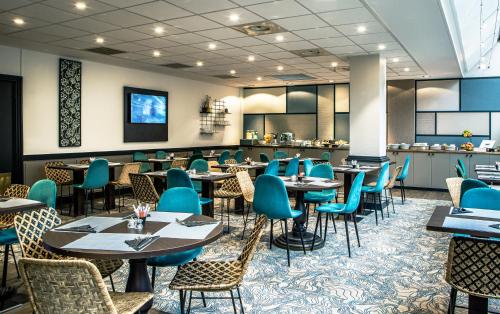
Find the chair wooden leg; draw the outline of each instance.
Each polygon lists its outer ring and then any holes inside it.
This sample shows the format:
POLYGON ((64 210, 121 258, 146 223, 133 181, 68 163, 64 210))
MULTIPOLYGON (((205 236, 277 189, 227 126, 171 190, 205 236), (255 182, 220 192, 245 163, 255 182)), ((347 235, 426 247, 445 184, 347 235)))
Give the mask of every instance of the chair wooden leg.
POLYGON ((455 288, 451 288, 450 295, 449 305, 448 310, 448 314, 454 314, 456 303, 457 291, 455 288))
POLYGON ((17 274, 17 278, 20 278, 20 275, 17 262, 15 254, 13 249, 13 245, 10 245, 10 248, 11 252, 14 262, 17 274))
POLYGON ((351 214, 351 218, 353 219, 356 235, 358 244, 358 247, 360 247, 360 243, 358 231, 356 218, 356 214, 354 213, 355 214, 351 214))
POLYGON ((313 237, 313 241, 311 247, 311 251, 315 250, 314 249, 315 242, 314 239, 316 238, 317 234, 317 232, 320 220, 321 220, 321 214, 323 213, 319 212, 318 213, 316 223, 316 224, 313 237))
POLYGON ((244 308, 241 295, 239 287, 237 287, 237 291, 240 304, 241 312, 243 314, 244 314, 244 308))
POLYGON ((351 256, 350 244, 349 235, 347 219, 346 215, 344 215, 344 219, 346 234, 347 245, 348 249, 348 254, 350 258, 351 256))
POLYGON ((270 222, 270 236, 269 249, 272 250, 273 234, 273 219, 271 219, 270 222))
POLYGON ((288 267, 290 267, 290 254, 288 238, 288 226, 286 218, 284 221, 285 225, 285 238, 286 242, 287 254, 288 267))
POLYGON ((393 198, 392 189, 393 188, 389 189, 390 197, 393 210, 394 215, 395 213, 394 200, 393 198))
POLYGON ((384 199, 387 204, 387 215, 388 219, 390 217, 389 214, 389 200, 387 194, 387 189, 384 189, 384 199))
POLYGON ((233 306, 234 313, 237 314, 236 304, 235 302, 234 295, 232 290, 228 291, 230 292, 232 304, 233 306))

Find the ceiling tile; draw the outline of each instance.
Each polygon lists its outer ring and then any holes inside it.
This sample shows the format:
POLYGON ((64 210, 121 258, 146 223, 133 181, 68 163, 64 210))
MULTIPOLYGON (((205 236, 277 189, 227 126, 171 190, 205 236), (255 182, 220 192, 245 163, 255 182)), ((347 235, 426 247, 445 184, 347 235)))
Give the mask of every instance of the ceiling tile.
POLYGON ((276 52, 263 54, 264 57, 272 59, 279 59, 292 58, 297 56, 287 51, 282 51, 284 52, 276 52))
POLYGON ((342 61, 336 57, 334 56, 318 56, 314 57, 309 57, 305 58, 306 60, 320 64, 324 64, 324 66, 329 67, 330 67, 331 62, 338 62, 339 65, 344 65, 342 61))
POLYGON ((154 23, 143 25, 132 27, 131 29, 150 35, 157 37, 165 36, 174 34, 185 33, 186 31, 161 22, 158 22, 154 23), (156 27, 160 27, 165 31, 161 34, 159 34, 155 33, 155 29, 156 27))
POLYGON ((303 15, 305 16, 300 16, 274 20, 272 21, 289 31, 314 28, 325 27, 329 25, 314 15, 303 15))
POLYGON ((407 57, 409 58, 407 54, 403 49, 388 50, 387 49, 379 53, 386 58, 401 57, 407 57))
POLYGON ((121 50, 129 52, 135 52, 145 50, 151 50, 150 47, 145 46, 129 42, 125 42, 127 43, 114 44, 112 45, 108 45, 106 46, 115 49, 121 50))
POLYGON ((168 39, 160 38, 150 38, 152 39, 148 39, 137 41, 136 42, 136 43, 153 48, 164 48, 177 46, 181 45, 179 43, 167 40, 168 39))
POLYGON ((388 33, 379 33, 375 34, 371 34, 361 35, 352 36, 348 37, 357 44, 370 44, 377 43, 375 44, 394 41, 394 38, 388 33))
POLYGON ((283 51, 282 49, 274 45, 268 44, 263 45, 251 46, 245 47, 245 50, 247 50, 253 53, 258 53, 256 54, 262 53, 266 53, 283 51))
POLYGON ((243 8, 235 8, 227 10, 203 14, 203 16, 214 21, 222 24, 228 26, 232 26, 242 24, 244 24, 261 21, 265 20, 265 19, 243 8), (231 21, 229 17, 234 14, 239 15, 239 19, 236 21, 231 21))
POLYGON ((192 16, 176 19, 166 21, 166 23, 177 28, 183 29, 187 31, 198 31, 222 27, 223 26, 201 16, 192 16))
POLYGON ((19 7, 28 5, 33 3, 37 1, 35 0, 23 0, 7 1, 3 0, 5 1, 0 1, 0 10, 5 10, 5 11, 14 9, 19 7))
POLYGON ((380 52, 379 48, 378 50, 378 45, 380 44, 384 44, 386 47, 385 51, 386 50, 394 50, 401 49, 400 45, 398 43, 394 42, 379 42, 381 43, 362 44, 360 46, 367 51, 372 52, 380 52))
POLYGON ((357 0, 330 0, 326 1, 324 0, 300 0, 300 3, 311 11, 316 13, 329 11, 342 10, 361 7, 364 6, 357 0))
POLYGON ((21 30, 20 29, 16 27, 7 25, 2 25, 0 28, 0 33, 2 34, 6 34, 14 32, 21 30))
POLYGON ((225 28, 220 28, 201 31, 195 33, 212 39, 218 40, 234 38, 241 37, 245 37, 246 35, 240 32, 230 28, 224 27, 225 28))
POLYGON ((17 38, 25 40, 40 42, 44 42, 42 43, 48 42, 55 41, 63 39, 62 37, 46 34, 33 30, 25 30, 27 31, 16 32, 9 35, 11 37, 17 38))
POLYGON ((191 46, 185 45, 183 46, 178 46, 166 48, 164 50, 173 55, 183 55, 197 53, 203 52, 203 50, 191 46))
POLYGON ((86 18, 82 18, 75 20, 70 21, 63 23, 63 25, 83 30, 88 32, 95 33, 99 33, 114 30, 120 28, 116 26, 111 24, 99 21, 93 19, 88 17, 84 17, 86 18))
POLYGON ((347 36, 354 35, 360 35, 360 34, 357 29, 360 26, 365 26, 366 30, 363 34, 379 33, 386 32, 385 28, 379 23, 377 22, 364 22, 362 23, 348 24, 336 26, 336 29, 341 32, 345 35, 347 36))
POLYGON ((283 63, 284 64, 293 65, 299 63, 303 63, 305 59, 295 56, 295 54, 293 58, 286 58, 279 61, 283 63))
POLYGON ((293 32, 295 34, 305 39, 309 40, 314 39, 318 39, 332 37, 338 37, 343 35, 340 33, 332 27, 323 27, 321 28, 316 28, 304 30, 297 30, 293 32))
POLYGON ((53 23, 57 23, 73 19, 79 18, 81 16, 63 11, 49 6, 38 4, 34 4, 32 5, 26 6, 12 11, 12 13, 35 18, 49 22, 53 23))
POLYGON ((103 2, 110 5, 122 8, 133 6, 149 2, 151 2, 151 0, 100 0, 98 1, 103 2))
POLYGON ((209 41, 210 40, 202 36, 198 35, 194 33, 186 33, 182 34, 176 34, 163 37, 169 40, 183 44, 194 44, 196 43, 209 41))
POLYGON ((297 41, 295 42, 289 42, 276 44, 277 46, 286 50, 292 50, 311 49, 316 48, 318 47, 314 45, 307 41, 297 41))
POLYGON ((51 44, 62 47, 74 49, 85 49, 90 48, 95 46, 93 45, 82 41, 71 39, 65 39, 63 40, 51 42, 51 44))
POLYGON ((284 0, 280 1, 276 1, 265 3, 250 6, 246 7, 251 11, 270 20, 302 15, 310 14, 310 11, 306 9, 294 0, 284 0))
POLYGON ((318 15, 330 24, 335 26, 337 25, 350 24, 364 22, 370 22, 376 20, 367 9, 363 8, 356 8, 354 9, 349 9, 340 11, 336 11, 321 13, 318 15))
POLYGON ((344 37, 327 38, 311 40, 313 43, 323 48, 330 47, 346 46, 353 45, 353 42, 348 39, 347 37, 343 36, 344 37))
POLYGON ((257 38, 269 43, 278 43, 277 39, 275 38, 279 35, 283 37, 283 39, 281 42, 299 41, 303 39, 299 37, 292 33, 288 32, 284 32, 282 33, 270 34, 257 36, 256 38, 257 38))
POLYGON ((153 19, 160 21, 192 15, 193 14, 189 12, 173 5, 162 1, 155 1, 149 3, 127 8, 127 10, 147 17, 153 19))
POLYGON ((364 53, 365 51, 363 49, 356 45, 352 45, 348 46, 344 46, 336 47, 324 48, 328 51, 334 54, 347 54, 360 53, 364 53))
POLYGON ((258 39, 254 37, 246 37, 236 38, 224 40, 222 41, 230 45, 237 47, 253 46, 256 45, 265 44, 265 42, 258 39))
POLYGON ((175 5, 192 12, 199 14, 203 13, 223 10, 235 7, 238 6, 227 0, 211 0, 207 1, 207 0, 203 1, 195 0, 166 0, 175 5))
POLYGON ((207 51, 216 52, 217 54, 217 51, 227 49, 233 48, 232 46, 222 42, 214 41, 210 41, 208 42, 196 43, 191 45, 191 46, 207 51), (209 44, 215 44, 216 46, 216 48, 215 49, 211 49, 209 48, 209 44))
POLYGON ((221 55, 230 57, 243 56, 248 56, 250 53, 247 51, 240 48, 231 48, 233 49, 229 49, 219 50, 217 53, 221 55))
MULTIPOLYGON (((75 39, 80 41, 85 42, 89 44, 92 44, 96 46, 101 45, 96 43, 95 39, 99 36, 95 34, 90 34, 92 35, 88 35, 80 37, 74 38, 75 39)), ((106 37, 98 35, 104 39, 104 44, 102 45, 116 44, 124 41, 118 39, 107 36, 106 37)))
POLYGON ((92 17, 95 19, 115 25, 123 27, 130 27, 138 25, 147 24, 155 21, 144 17, 137 14, 132 13, 125 10, 116 10, 114 11, 108 12, 95 15, 92 17))
POLYGON ((147 59, 148 57, 141 54, 139 54, 130 52, 128 53, 122 53, 114 55, 112 56, 117 57, 122 59, 135 60, 140 60, 147 59))
POLYGON ((115 10, 116 7, 108 5, 98 1, 94 0, 86 0, 85 3, 87 6, 85 10, 78 10, 75 6, 74 1, 60 0, 47 0, 42 2, 42 4, 50 6, 59 9, 76 14, 84 16, 91 15, 108 11, 115 10))
POLYGON ((189 54, 186 55, 189 57, 191 57, 195 59, 204 61, 207 60, 215 59, 219 59, 221 56, 215 53, 211 52, 203 51, 204 52, 200 52, 189 54))
POLYGON ((128 29, 118 29, 120 30, 116 30, 108 32, 102 33, 102 36, 109 36, 125 41, 133 41, 151 38, 151 36, 138 32, 128 29))
POLYGON ((19 31, 20 30, 25 30, 38 27, 39 27, 50 24, 48 22, 40 20, 35 18, 27 17, 15 14, 13 14, 9 12, 3 12, 5 13, 0 13, 0 23, 7 25, 14 28, 19 31), (24 19, 25 23, 24 25, 17 25, 13 23, 13 19, 15 18, 19 18, 19 17, 24 19))
POLYGON ((88 35, 88 33, 84 31, 79 30, 61 25, 54 24, 52 25, 39 28, 36 30, 46 34, 57 36, 64 38, 68 38, 77 37, 88 35))

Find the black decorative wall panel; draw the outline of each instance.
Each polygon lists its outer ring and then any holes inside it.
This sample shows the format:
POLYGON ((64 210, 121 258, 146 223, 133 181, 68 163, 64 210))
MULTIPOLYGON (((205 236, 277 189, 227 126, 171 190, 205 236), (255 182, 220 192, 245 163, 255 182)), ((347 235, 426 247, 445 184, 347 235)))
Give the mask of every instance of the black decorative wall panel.
POLYGON ((81 62, 72 60, 60 59, 59 66, 59 147, 77 147, 81 146, 81 67, 81 62))

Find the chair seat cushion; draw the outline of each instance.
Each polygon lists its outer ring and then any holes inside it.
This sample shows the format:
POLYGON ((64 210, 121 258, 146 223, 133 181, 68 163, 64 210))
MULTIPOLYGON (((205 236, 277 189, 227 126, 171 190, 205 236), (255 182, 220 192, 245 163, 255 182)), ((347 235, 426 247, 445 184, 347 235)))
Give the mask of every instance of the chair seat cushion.
POLYGON ((328 203, 330 204, 325 204, 318 207, 315 209, 319 212, 332 213, 340 213, 344 212, 344 210, 345 204, 341 203, 328 203))
POLYGON ((240 192, 236 192, 219 189, 220 190, 218 190, 214 192, 214 196, 217 198, 237 198, 241 196, 243 194, 240 192))
POLYGON ((154 297, 154 293, 144 292, 109 292, 110 296, 115 307, 117 311, 117 313, 128 314, 136 313, 143 305, 154 297))
POLYGON ((405 180, 406 177, 404 177, 400 175, 396 177, 396 180, 399 181, 405 180))
POLYGON ((0 245, 9 245, 13 244, 18 243, 18 240, 15 228, 8 228, 10 229, 5 229, 0 231, 0 245))
POLYGON ((326 190, 324 191, 314 191, 305 193, 304 197, 304 201, 308 203, 325 203, 333 200, 334 199, 336 194, 334 190, 326 190))
POLYGON ((366 193, 380 193, 381 191, 376 188, 377 187, 371 186, 362 186, 361 192, 366 193))
POLYGON ((164 267, 171 266, 178 266, 183 265, 191 261, 195 258, 202 252, 202 247, 197 248, 186 251, 150 258, 147 261, 147 265, 150 266, 164 267))
POLYGON ((291 209, 291 211, 292 217, 290 218, 296 218, 302 215, 302 211, 298 210, 291 209))
POLYGON ((201 197, 200 200, 200 205, 202 205, 202 206, 213 202, 213 200, 209 198, 201 197))

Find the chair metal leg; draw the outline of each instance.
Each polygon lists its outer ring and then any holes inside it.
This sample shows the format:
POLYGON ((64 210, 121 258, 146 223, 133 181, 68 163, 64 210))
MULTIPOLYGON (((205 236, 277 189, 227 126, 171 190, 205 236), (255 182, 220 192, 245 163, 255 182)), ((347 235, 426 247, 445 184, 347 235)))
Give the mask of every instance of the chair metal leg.
POLYGON ((109 279, 111 284, 112 290, 114 293, 115 291, 115 289, 113 280, 112 275, 109 275, 109 279))
POLYGON ((203 305, 205 308, 207 306, 204 292, 200 292, 201 294, 203 305))
POLYGON ((330 215, 333 225, 335 234, 336 233, 337 233, 336 225, 335 220, 334 214, 333 213, 331 214, 330 215))
POLYGON ((324 239, 326 239, 327 235, 328 218, 328 214, 326 215, 325 224, 324 239))
POLYGON ((13 249, 13 245, 10 245, 10 248, 11 252, 14 262, 17 274, 17 278, 20 278, 20 275, 17 262, 16 259, 16 257, 13 249))
POLYGON ((355 214, 351 214, 351 217, 354 223, 355 230, 358 244, 358 247, 360 247, 360 241, 358 231, 356 218, 356 214, 354 213, 355 214))
POLYGON ((3 270, 2 274, 3 274, 2 278, 1 287, 6 287, 7 274, 8 266, 8 259, 9 249, 9 245, 5 245, 4 250, 4 257, 3 266, 3 270))
POLYGON ((239 287, 237 287, 237 291, 240 304, 241 309, 241 313, 244 314, 244 308, 241 295, 239 287))
MULTIPOLYGON (((389 203, 389 200, 387 194, 387 189, 384 189, 384 199, 387 204, 389 203)), ((388 219, 390 217, 389 214, 389 205, 387 205, 387 215, 388 219)))
POLYGON ((284 221, 285 223, 285 237, 286 243, 287 255, 288 267, 290 267, 290 252, 289 248, 288 233, 288 226, 286 218, 284 221))
POLYGON ((384 216, 382 204, 382 200, 381 193, 378 193, 374 196, 377 198, 378 198, 379 209, 380 209, 382 220, 384 219, 384 216))
POLYGON ((269 249, 272 250, 273 234, 273 219, 271 219, 270 222, 270 236, 269 249))
POLYGON ((394 215, 395 213, 394 200, 393 198, 392 189, 393 188, 389 189, 390 197, 393 210, 394 215))
POLYGON ((350 244, 349 235, 347 219, 346 215, 344 215, 344 219, 346 234, 347 245, 348 249, 348 254, 350 258, 351 256, 350 244))
POLYGON ((180 310, 181 314, 184 314, 185 310, 185 301, 184 294, 183 290, 179 290, 180 304, 180 310))
MULTIPOLYGON (((374 196, 374 206, 373 204, 374 208, 375 215, 376 221, 376 225, 378 225, 378 218, 377 207, 375 203, 376 203, 376 200, 374 196)), ((344 217, 345 219, 345 216, 344 217)))
POLYGON ((248 222, 248 219, 250 211, 250 205, 251 204, 247 203, 247 211, 243 221, 244 223, 244 228, 242 233, 241 240, 245 239, 244 238, 245 233, 248 222))
POLYGON ((234 313, 237 314, 236 304, 235 302, 234 295, 232 290, 228 291, 230 292, 232 304, 233 306, 234 313))
MULTIPOLYGON (((318 213, 316 223, 315 229, 314 232, 313 239, 315 239, 317 235, 317 231, 318 229, 319 223, 321 220, 321 214, 323 213, 319 212, 318 213)), ((311 247, 311 251, 315 250, 314 249, 315 241, 313 241, 311 247)))
POLYGON ((451 288, 450 294, 450 298, 448 310, 448 314, 454 314, 456 303, 457 291, 455 288, 451 288))
POLYGON ((154 291, 155 284, 156 272, 156 266, 152 266, 152 273, 151 284, 154 291))
POLYGON ((230 232, 230 200, 232 199, 227 199, 227 217, 228 231, 228 235, 230 232))
MULTIPOLYGON (((304 255, 306 255, 306 251, 304 241, 302 232, 299 232, 300 238, 301 238, 301 242, 303 249, 304 255)), ((314 239, 313 237, 313 241, 314 243, 314 239)))
POLYGON ((189 314, 191 310, 192 295, 192 291, 189 292, 189 297, 188 306, 187 313, 189 314))

